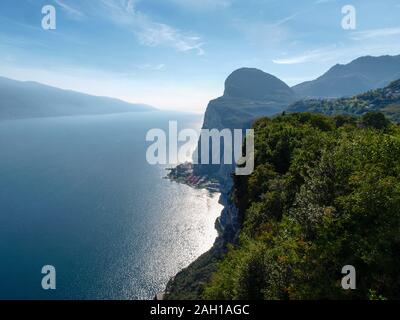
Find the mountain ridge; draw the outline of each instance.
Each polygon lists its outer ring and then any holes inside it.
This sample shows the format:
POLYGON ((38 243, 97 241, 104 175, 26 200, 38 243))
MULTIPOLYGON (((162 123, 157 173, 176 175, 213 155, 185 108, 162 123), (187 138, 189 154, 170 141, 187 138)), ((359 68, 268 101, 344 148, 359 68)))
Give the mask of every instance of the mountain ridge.
POLYGON ((132 112, 157 110, 153 107, 142 104, 134 104, 123 101, 119 99, 102 96, 96 96, 71 90, 62 89, 32 81, 22 81, 11 79, 4 77, 0 77, 0 119, 13 119, 80 115, 109 114, 113 113, 132 112))
POLYGON ((336 64, 321 76, 313 80, 304 82, 294 86, 292 88, 298 95, 304 98, 337 98, 347 96, 353 96, 370 90, 379 88, 387 85, 400 77, 400 55, 391 56, 389 55, 381 56, 363 56, 353 60, 347 64, 336 64))
MULTIPOLYGON (((276 76, 255 68, 245 67, 237 69, 230 74, 225 81, 224 92, 222 96, 209 102, 206 110, 202 129, 243 129, 250 129, 254 121, 262 117, 276 115, 284 111, 298 101, 302 101, 309 98, 305 91, 316 90, 321 92, 316 95, 316 99, 350 97, 364 93, 390 83, 400 78, 400 55, 385 55, 381 56, 363 56, 356 59, 347 64, 336 64, 315 80, 302 83, 291 88, 276 76)), ((219 180, 224 185, 229 186, 231 166, 223 165, 200 165, 194 167, 194 173, 200 176, 205 175, 219 180)), ((201 149, 199 144, 196 152, 201 149)))

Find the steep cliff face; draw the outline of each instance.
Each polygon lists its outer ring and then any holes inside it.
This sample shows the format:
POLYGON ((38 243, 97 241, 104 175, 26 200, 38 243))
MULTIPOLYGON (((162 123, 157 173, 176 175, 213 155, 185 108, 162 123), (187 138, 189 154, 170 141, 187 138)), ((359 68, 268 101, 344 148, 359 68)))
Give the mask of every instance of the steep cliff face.
MULTIPOLYGON (((223 96, 210 102, 204 118, 203 129, 243 129, 250 129, 254 121, 260 117, 278 114, 296 100, 296 95, 285 83, 273 76, 256 69, 243 68, 232 73, 225 82, 225 91, 223 96)), ((211 275, 216 271, 217 265, 226 252, 228 243, 235 243, 239 231, 240 225, 238 210, 231 200, 231 191, 233 184, 231 176, 235 165, 223 165, 200 164, 193 167, 194 174, 216 179, 219 181, 221 195, 220 202, 225 208, 216 222, 216 228, 219 234, 213 247, 188 267, 180 272, 167 284, 165 299, 200 299, 204 284, 210 281, 211 275)), ((197 153, 201 151, 201 146, 199 142, 197 153)))
MULTIPOLYGON (((264 116, 269 116, 280 113, 299 98, 304 93, 297 94, 280 80, 259 70, 246 68, 237 70, 228 77, 225 84, 225 91, 223 96, 210 102, 207 109, 202 129, 249 129, 255 120, 264 116)), ((199 299, 203 298, 204 285, 210 282, 212 275, 216 272, 218 263, 223 259, 226 252, 228 243, 237 243, 241 223, 238 210, 232 200, 231 193, 233 182, 230 175, 235 167, 226 165, 212 165, 200 164, 194 166, 194 174, 201 175, 218 179, 220 183, 221 198, 220 202, 224 205, 224 209, 216 223, 216 228, 220 232, 213 247, 188 267, 180 272, 167 285, 166 299, 199 299)), ((397 82, 391 85, 389 90, 378 91, 374 98, 379 100, 396 99, 398 93, 397 82)), ((390 104, 386 109, 392 114, 396 115, 398 111, 398 105, 390 104)), ((359 64, 366 63, 371 59, 362 59, 356 63, 353 71, 359 68, 359 64)), ((338 94, 340 96, 346 95, 346 84, 338 94)), ((387 71, 378 71, 379 68, 371 72, 379 74, 387 71)), ((334 82, 340 85, 340 80, 334 82)), ((367 93, 366 99, 372 93, 367 93)), ((302 107, 305 102, 300 102, 302 107)), ((339 71, 340 67, 334 68, 339 71)))
MULTIPOLYGON (((211 101, 208 106, 206 112, 202 129, 216 129, 220 130, 227 129, 250 129, 253 122, 260 117, 269 116, 282 112, 287 106, 295 101, 297 96, 285 83, 274 76, 257 69, 247 68, 243 68, 235 71, 228 77, 225 83, 225 90, 223 96, 211 101)), ((197 175, 208 176, 219 180, 223 186, 229 187, 231 182, 230 175, 234 168, 234 165, 219 165, 203 164, 199 161, 199 165, 195 166, 194 171, 197 175)), ((201 155, 201 147, 199 142, 197 152, 201 155)))
MULTIPOLYGON (((228 129, 232 130, 237 129, 245 130, 251 128, 254 121, 259 118, 280 113, 289 105, 295 101, 297 97, 290 87, 274 76, 257 69, 247 68, 243 68, 235 71, 226 79, 224 95, 210 102, 206 111, 203 125, 203 129, 217 129, 219 130, 228 129)), ((232 185, 231 175, 236 165, 224 164, 223 157, 223 142, 221 145, 221 164, 207 164, 201 163, 194 166, 194 171, 195 175, 204 176, 218 180, 220 184, 221 198, 221 202, 225 207, 223 212, 217 223, 217 227, 225 239, 233 238, 235 232, 238 228, 237 210, 229 202, 229 195, 232 185)), ((197 152, 201 155, 201 145, 199 141, 197 152)))

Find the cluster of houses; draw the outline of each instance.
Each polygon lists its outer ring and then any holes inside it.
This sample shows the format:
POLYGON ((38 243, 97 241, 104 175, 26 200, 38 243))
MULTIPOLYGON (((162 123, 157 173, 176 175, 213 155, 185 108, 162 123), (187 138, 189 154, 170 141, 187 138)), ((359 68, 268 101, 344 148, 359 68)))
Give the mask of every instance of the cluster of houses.
POLYGON ((198 188, 203 188, 207 189, 211 191, 213 190, 218 191, 218 185, 210 180, 203 176, 196 176, 193 172, 193 165, 190 163, 179 164, 177 167, 167 169, 169 170, 168 178, 175 181, 186 184, 193 187, 198 188))

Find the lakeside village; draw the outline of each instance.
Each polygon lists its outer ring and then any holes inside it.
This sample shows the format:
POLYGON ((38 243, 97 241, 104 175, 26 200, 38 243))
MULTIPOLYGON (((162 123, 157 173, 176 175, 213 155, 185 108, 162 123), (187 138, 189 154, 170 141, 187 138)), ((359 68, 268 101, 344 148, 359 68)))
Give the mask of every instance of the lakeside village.
POLYGON ((219 186, 219 182, 203 176, 195 176, 193 168, 193 163, 187 162, 177 166, 173 168, 167 168, 168 173, 166 178, 176 182, 188 185, 194 188, 201 189, 206 189, 210 192, 214 193, 215 192, 220 192, 219 186))

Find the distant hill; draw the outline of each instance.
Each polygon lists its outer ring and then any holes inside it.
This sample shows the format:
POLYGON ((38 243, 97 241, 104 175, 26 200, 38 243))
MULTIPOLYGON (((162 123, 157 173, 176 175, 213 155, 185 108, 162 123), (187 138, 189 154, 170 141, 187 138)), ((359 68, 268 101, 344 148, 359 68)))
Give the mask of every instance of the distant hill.
POLYGON ((361 115, 373 111, 379 111, 385 114, 389 118, 398 123, 400 123, 400 79, 393 82, 386 87, 382 89, 371 90, 365 93, 350 98, 330 99, 316 99, 299 101, 288 107, 287 111, 291 113, 298 112, 306 112, 321 113, 329 115, 339 114, 356 115, 361 115))
POLYGON ((34 82, 23 82, 0 77, 0 119, 13 119, 43 117, 49 117, 79 115, 104 114, 154 110, 152 107, 140 104, 132 104, 116 99, 104 97, 98 97, 72 91, 64 90, 34 82))
POLYGON ((374 57, 370 56, 361 57, 345 65, 338 64, 333 67, 327 72, 315 80, 302 83, 292 88, 298 95, 307 98, 336 98, 356 95, 367 91, 373 89, 381 88, 393 81, 400 78, 400 55, 394 56, 387 56, 374 57))
MULTIPOLYGON (((265 116, 269 116, 281 112, 290 104, 294 102, 297 98, 293 90, 282 81, 274 76, 257 69, 251 68, 242 68, 235 71, 226 79, 224 95, 210 102, 206 111, 203 125, 203 129, 216 129, 221 130, 226 128, 231 129, 250 129, 254 121, 258 118, 265 116)), ((199 175, 206 175, 229 180, 232 166, 226 165, 200 165, 195 167, 195 173, 199 175)))

